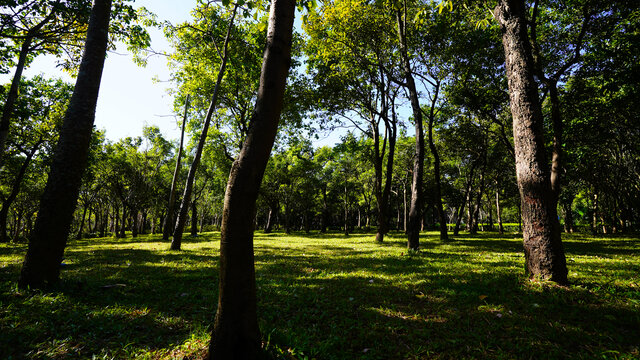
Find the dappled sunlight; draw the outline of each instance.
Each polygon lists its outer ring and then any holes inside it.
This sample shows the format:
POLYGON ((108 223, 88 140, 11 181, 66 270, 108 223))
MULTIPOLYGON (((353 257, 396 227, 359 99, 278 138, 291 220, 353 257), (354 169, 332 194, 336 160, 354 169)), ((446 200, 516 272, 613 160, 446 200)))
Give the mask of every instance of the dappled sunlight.
MULTIPOLYGON (((591 240, 604 254, 568 253, 571 287, 525 280, 522 268, 521 240, 504 237, 467 237, 444 243, 427 233, 421 252, 407 253, 403 234, 390 234, 387 244, 376 244, 372 236, 335 237, 329 234, 304 236, 275 233, 256 237, 255 250, 258 311, 263 334, 270 336, 270 345, 295 349, 315 358, 383 358, 460 357, 499 358, 588 356, 613 351, 622 354, 637 354, 637 341, 631 334, 640 332, 639 241, 612 239, 612 243, 584 236, 586 243, 568 245, 589 248, 591 240)), ((217 299, 218 233, 202 235, 195 242, 186 236, 182 251, 172 251, 156 236, 142 236, 137 239, 93 239, 71 244, 66 252, 60 287, 56 293, 19 291, 14 287, 22 255, 19 250, 1 246, 0 261, 3 267, 1 300, 7 307, 0 314, 4 343, 16 342, 14 353, 29 353, 28 357, 85 357, 95 354, 119 358, 137 357, 170 358, 184 354, 205 354, 217 299)))

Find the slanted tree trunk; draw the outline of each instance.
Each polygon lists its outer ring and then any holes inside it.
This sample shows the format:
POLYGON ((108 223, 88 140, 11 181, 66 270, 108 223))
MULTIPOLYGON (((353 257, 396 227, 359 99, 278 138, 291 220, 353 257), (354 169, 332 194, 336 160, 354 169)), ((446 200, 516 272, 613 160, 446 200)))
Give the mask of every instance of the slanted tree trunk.
POLYGON ((422 111, 420 105, 414 78, 412 72, 410 60, 408 52, 406 34, 406 12, 397 11, 396 15, 398 27, 398 33, 401 53, 401 57, 406 87, 409 91, 410 99, 415 125, 415 136, 416 140, 411 193, 408 228, 407 227, 408 249, 415 250, 419 250, 419 237, 422 217, 423 195, 422 182, 423 178, 424 154, 424 139, 422 111))
POLYGON ((84 52, 73 94, 68 106, 46 185, 41 201, 35 227, 30 237, 29 245, 18 283, 21 288, 41 288, 58 282, 61 262, 69 233, 83 174, 86 166, 100 83, 107 47, 111 0, 95 0, 90 18, 84 52))
POLYGON ((267 33, 267 40, 256 103, 249 130, 241 151, 232 167, 225 195, 220 246, 220 276, 218 305, 209 350, 210 359, 254 359, 259 355, 261 340, 257 319, 257 307, 253 244, 254 222, 258 192, 276 135, 281 111, 283 106, 284 91, 291 59, 292 31, 296 4, 295 0, 272 0, 267 33))
POLYGON ((494 10, 494 15, 501 27, 513 121, 514 141, 516 160, 517 179, 521 200, 526 272, 532 277, 538 277, 560 283, 567 283, 567 268, 554 199, 551 187, 549 170, 544 147, 542 111, 538 96, 538 88, 533 76, 534 66, 530 43, 528 39, 526 9, 524 0, 500 0, 494 10))
POLYGON ((177 182, 179 175, 183 150, 185 128, 187 120, 190 97, 188 94, 185 101, 185 105, 183 119, 181 127, 181 133, 178 151, 176 157, 176 164, 173 175, 170 192, 169 200, 167 208, 167 216, 166 214, 163 230, 163 240, 168 241, 172 231, 175 227, 174 214, 175 216, 175 200, 177 188, 177 182))
POLYGON ((220 88, 225 71, 228 58, 228 46, 238 5, 236 4, 233 10, 224 41, 222 57, 220 67, 218 71, 216 83, 210 104, 207 112, 194 157, 194 159, 189 170, 183 194, 181 203, 172 237, 171 250, 180 250, 183 232, 188 216, 188 211, 196 173, 200 160, 206 139, 211 120, 216 107, 220 88))

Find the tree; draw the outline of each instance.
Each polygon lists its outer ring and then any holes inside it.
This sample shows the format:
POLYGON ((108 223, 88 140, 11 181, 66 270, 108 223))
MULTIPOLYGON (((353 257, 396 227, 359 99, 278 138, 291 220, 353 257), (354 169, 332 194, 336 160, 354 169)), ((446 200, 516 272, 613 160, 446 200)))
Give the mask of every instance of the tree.
POLYGON ((560 225, 558 221, 554 198, 551 191, 550 177, 544 145, 542 111, 538 95, 538 89, 534 79, 535 70, 530 43, 528 39, 525 3, 523 0, 500 0, 494 10, 494 15, 501 27, 512 113, 517 178, 521 199, 526 272, 530 275, 563 284, 567 282, 567 273, 566 260, 560 234, 560 225))
POLYGON ((233 358, 250 359, 257 357, 260 347, 260 333, 257 322, 255 273, 253 249, 252 244, 257 196, 269 155, 276 136, 280 114, 282 110, 285 86, 291 59, 292 34, 296 2, 292 0, 272 0, 267 33, 267 40, 256 104, 251 120, 248 134, 241 151, 232 166, 226 191, 221 233, 220 258, 220 274, 218 308, 214 323, 210 348, 210 358, 227 359, 233 358))
POLYGON ((221 61, 217 76, 215 87, 211 99, 210 105, 205 118, 203 127, 196 150, 193 161, 190 168, 183 194, 180 208, 173 233, 171 245, 171 250, 180 250, 183 230, 185 225, 195 177, 207 136, 209 126, 214 112, 217 105, 220 87, 225 73, 228 57, 228 46, 238 5, 236 4, 233 9, 227 28, 225 39, 224 37, 223 51, 221 55, 221 61))
POLYGON ((96 0, 92 9, 84 51, 77 81, 66 114, 45 190, 41 202, 34 230, 30 237, 29 245, 18 283, 21 288, 39 288, 54 284, 59 280, 60 264, 66 244, 82 178, 87 159, 101 77, 107 48, 109 23, 111 10, 111 0, 96 0))
MULTIPOLYGON (((0 36, 5 40, 0 42, 0 53, 8 57, 18 55, 12 82, 3 105, 0 121, 0 168, 5 161, 5 147, 11 120, 13 116, 15 102, 18 97, 18 89, 24 68, 39 54, 51 54, 58 57, 67 56, 67 60, 62 63, 67 70, 76 70, 91 9, 91 2, 86 0, 52 0, 48 1, 28 0, 26 1, 10 2, 0 9, 0 36)), ((114 19, 109 30, 112 46, 116 39, 126 39, 131 47, 142 47, 149 45, 149 36, 141 26, 131 24, 138 18, 132 7, 124 4, 125 0, 115 0, 116 5, 111 15, 114 19)))

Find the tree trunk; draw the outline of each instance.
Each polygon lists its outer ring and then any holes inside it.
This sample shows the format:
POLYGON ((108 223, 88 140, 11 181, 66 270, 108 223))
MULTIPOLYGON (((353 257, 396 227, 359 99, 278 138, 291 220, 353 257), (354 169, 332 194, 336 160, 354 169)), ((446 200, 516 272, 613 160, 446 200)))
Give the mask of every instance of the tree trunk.
POLYGON ((476 199, 476 204, 473 210, 472 217, 470 221, 471 225, 470 233, 475 235, 478 231, 479 221, 479 212, 480 214, 482 196, 484 191, 485 183, 486 159, 486 151, 483 155, 482 167, 480 173, 479 182, 480 182, 478 191, 476 199))
POLYGON ((254 359, 259 355, 261 340, 257 319, 257 307, 253 244, 254 221, 258 192, 276 135, 281 111, 283 106, 284 91, 291 59, 292 32, 296 2, 292 0, 272 0, 267 33, 267 40, 256 103, 249 130, 241 151, 231 169, 225 196, 220 245, 220 276, 218 306, 209 349, 210 359, 254 359))
POLYGON ((190 235, 193 236, 197 236, 198 232, 198 226, 197 228, 198 223, 197 210, 196 203, 194 200, 191 204, 191 231, 190 235))
POLYGON ((458 210, 455 227, 454 228, 454 236, 457 236, 459 233, 460 225, 463 217, 466 204, 470 202, 471 192, 476 165, 473 161, 469 176, 466 183, 464 201, 461 205, 458 210))
POLYGON ((572 194, 569 198, 564 201, 563 201, 562 205, 564 216, 565 221, 564 222, 564 231, 567 233, 573 233, 574 231, 574 226, 572 208, 572 204, 575 198, 572 194))
POLYGON ((176 164, 173 175, 170 192, 169 200, 167 208, 167 216, 166 214, 163 230, 163 240, 168 241, 172 231, 175 226, 175 197, 177 189, 177 182, 179 175, 183 150, 184 137, 189 105, 190 96, 188 94, 185 101, 183 120, 181 127, 181 133, 178 151, 176 158, 176 164))
POLYGON ((419 250, 419 237, 422 217, 423 191, 422 187, 424 159, 424 144, 423 119, 416 87, 412 72, 407 46, 405 22, 399 10, 396 15, 398 26, 398 31, 404 76, 407 88, 409 92, 411 105, 415 124, 415 136, 416 140, 411 193, 411 199, 407 232, 408 244, 408 249, 415 250, 419 250))
POLYGON ((527 30, 526 8, 524 0, 500 0, 494 10, 494 14, 502 30, 514 133, 514 144, 516 159, 517 179, 521 200, 526 273, 532 276, 561 283, 567 283, 567 273, 566 260, 560 234, 560 230, 554 198, 551 187, 550 178, 543 140, 543 121, 537 86, 533 77, 534 65, 527 30))
POLYGON ((85 48, 74 91, 67 110, 44 192, 42 197, 34 231, 31 235, 29 245, 19 280, 19 287, 41 288, 59 282, 60 266, 69 233, 83 174, 86 166, 94 120, 96 105, 107 46, 111 4, 111 0, 95 0, 88 28, 85 48))
POLYGON ((229 23, 224 43, 221 64, 217 76, 216 83, 210 104, 205 119, 203 127, 196 150, 193 161, 190 167, 181 202, 172 238, 171 246, 171 250, 180 250, 181 246, 182 237, 188 214, 188 211, 196 173, 200 160, 213 114, 217 105, 217 100, 220 88, 225 71, 228 58, 228 46, 238 5, 236 5, 233 10, 232 16, 229 23))
POLYGON ((28 168, 28 166, 39 147, 40 142, 38 142, 27 155, 20 168, 16 176, 12 185, 11 192, 3 202, 0 211, 0 243, 8 242, 7 233, 7 221, 10 207, 18 196, 20 189, 28 168))
POLYGON ((499 192, 499 188, 496 188, 496 194, 495 192, 496 202, 496 211, 498 224, 498 228, 499 234, 503 234, 504 233, 504 229, 502 220, 500 202, 499 192))
POLYGON ((433 156, 434 163, 434 174, 435 194, 434 194, 436 202, 435 204, 439 221, 440 235, 440 241, 448 241, 447 220, 444 212, 442 200, 441 189, 440 160, 438 151, 433 140, 433 124, 435 120, 435 107, 440 88, 440 82, 437 80, 430 110, 428 125, 428 141, 430 150, 433 156))
POLYGON ((86 217, 87 209, 88 211, 88 206, 85 205, 83 211, 82 215, 81 220, 78 231, 76 235, 76 240, 78 240, 82 239, 83 235, 83 231, 86 217))
POLYGON ((18 95, 19 86, 22 74, 26 63, 27 57, 29 53, 32 40, 32 37, 29 33, 24 40, 20 51, 18 61, 12 82, 3 107, 1 120, 0 121, 0 168, 4 167, 4 162, 6 158, 5 150, 10 126, 10 122, 18 95))
POLYGON ((347 236, 349 235, 348 216, 348 203, 347 194, 348 196, 346 180, 345 178, 344 193, 344 235, 347 236))

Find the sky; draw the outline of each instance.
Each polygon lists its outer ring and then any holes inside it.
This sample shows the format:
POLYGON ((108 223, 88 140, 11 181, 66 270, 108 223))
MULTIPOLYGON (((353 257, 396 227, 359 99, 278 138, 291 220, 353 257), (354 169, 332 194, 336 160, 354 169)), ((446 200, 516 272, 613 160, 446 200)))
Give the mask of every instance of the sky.
MULTIPOLYGON (((179 139, 180 131, 177 121, 182 117, 181 111, 175 113, 173 109, 173 97, 168 94, 170 73, 165 57, 159 56, 150 57, 145 67, 140 67, 134 63, 124 44, 120 44, 116 50, 108 54, 105 62, 96 112, 95 126, 99 129, 105 130, 106 138, 114 142, 122 138, 141 136, 144 126, 158 126, 166 139, 179 139)), ((134 8, 144 7, 156 14, 159 21, 169 20, 174 25, 191 19, 190 13, 196 4, 196 0, 135 0, 134 8)), ((61 78, 74 85, 76 80, 56 67, 56 57, 41 55, 35 59, 23 73, 23 77, 29 78, 42 73, 47 78, 61 78)), ((151 37, 151 47, 158 52, 165 50, 170 53, 171 48, 159 29, 148 29, 151 37)), ((320 133, 320 139, 312 141, 315 146, 331 146, 340 141, 340 136, 345 134, 346 130, 339 130, 328 133, 320 133)), ((9 83, 14 73, 0 75, 0 82, 9 83)))
MULTIPOLYGON (((122 45, 113 52, 109 53, 105 63, 96 112, 95 124, 97 128, 106 130, 106 137, 113 141, 126 137, 140 136, 144 125, 157 125, 165 136, 172 139, 179 138, 179 130, 173 110, 173 98, 166 92, 170 84, 165 82, 170 76, 165 59, 157 56, 150 59, 146 67, 140 67, 133 63, 132 58, 127 51, 126 46, 122 45), (155 82, 155 77, 161 82, 155 82)), ((136 0, 134 4, 135 9, 143 6, 157 15, 159 20, 168 20, 175 24, 188 20, 192 8, 196 5, 196 0, 136 0)), ((76 81, 56 67, 56 58, 51 56, 39 56, 23 73, 23 77, 32 77, 43 72, 47 78, 58 77, 72 83, 76 81)), ((152 29, 150 32, 153 49, 157 51, 170 49, 160 30, 152 29)), ((0 78, 4 82, 10 82, 13 72, 0 78)))

